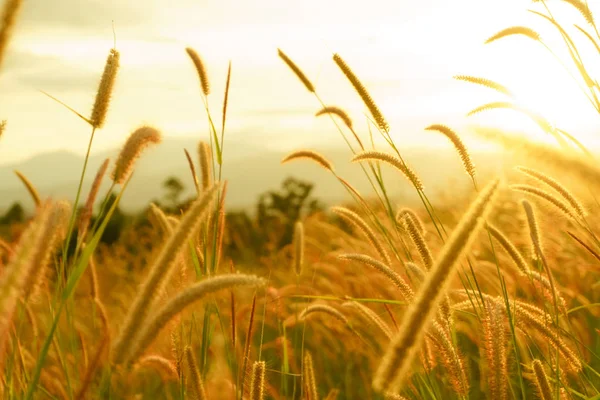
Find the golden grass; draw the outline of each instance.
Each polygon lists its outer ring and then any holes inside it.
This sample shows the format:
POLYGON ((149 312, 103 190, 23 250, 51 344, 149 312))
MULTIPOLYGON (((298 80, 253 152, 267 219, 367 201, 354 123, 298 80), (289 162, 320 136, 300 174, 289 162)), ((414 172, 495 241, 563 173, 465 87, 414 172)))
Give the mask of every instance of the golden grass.
MULTIPOLYGON (((341 107, 324 105, 304 72, 280 49, 279 56, 320 103, 316 116, 329 115, 339 130, 349 128, 362 149, 351 160, 369 164, 362 170, 373 187, 372 198, 335 173, 332 163, 316 150, 297 149, 281 161, 309 159, 336 176, 355 202, 332 207, 335 216, 289 202, 289 209, 260 209, 257 215, 227 215, 227 181, 222 180, 223 147, 231 69, 229 64, 223 105, 220 141, 208 105, 209 85, 205 65, 193 48, 186 49, 197 71, 210 129, 209 139, 198 144, 199 174, 189 153, 185 153, 197 194, 176 213, 154 205, 123 227, 115 244, 101 242, 135 168, 135 161, 147 145, 160 143, 160 132, 146 125, 135 131, 126 142, 112 170, 113 183, 93 224, 93 210, 109 160, 97 172, 82 209, 60 200, 46 200, 23 174, 17 173, 36 205, 31 218, 8 226, 0 243, 0 395, 7 400, 45 398, 180 399, 403 399, 594 399, 600 395, 600 290, 600 249, 596 195, 600 174, 595 155, 568 133, 550 124, 546 118, 507 101, 491 101, 472 112, 503 108, 521 111, 558 140, 562 148, 536 144, 502 132, 486 131, 479 133, 513 151, 526 154, 525 166, 507 168, 503 177, 482 178, 483 189, 478 188, 472 158, 458 134, 441 123, 424 128, 445 135, 454 146, 474 184, 466 189, 446 188, 450 196, 430 198, 417 174, 404 162, 403 146, 395 144, 386 120, 364 85, 337 53, 332 59, 362 99, 387 148, 365 150, 349 115, 341 107), (399 185, 395 176, 382 176, 379 162, 388 163, 408 180, 422 204, 414 204, 389 196, 389 185, 399 185), (70 240, 77 225, 77 240, 70 240)), ((90 121, 95 130, 104 124, 120 56, 113 48, 105 66, 90 121)), ((588 84, 588 98, 600 113, 596 86, 565 29, 552 17, 537 12, 561 32, 580 77, 588 84)), ((595 44, 600 40, 588 3, 577 0, 562 1, 578 10, 589 26, 576 28, 595 44)), ((0 63, 3 55, 19 2, 8 0, 0 32, 0 63)), ((486 78, 458 75, 454 79, 489 88, 504 96, 513 97, 508 88, 486 78)), ((499 32, 487 41, 523 34, 545 46, 535 30, 517 26, 499 32)))

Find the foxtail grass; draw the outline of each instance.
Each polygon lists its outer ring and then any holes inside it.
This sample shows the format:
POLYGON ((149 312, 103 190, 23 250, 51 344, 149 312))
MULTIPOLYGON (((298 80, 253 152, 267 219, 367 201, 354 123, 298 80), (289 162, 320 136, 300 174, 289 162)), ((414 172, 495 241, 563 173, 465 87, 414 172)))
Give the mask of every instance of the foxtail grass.
POLYGON ((542 363, 537 359, 532 362, 533 378, 538 396, 542 400, 550 400, 554 399, 554 398, 550 384, 542 363))
POLYGON ((166 324, 180 313, 188 306, 193 303, 212 293, 238 286, 246 286, 255 287, 262 286, 266 283, 263 279, 252 275, 236 274, 228 274, 207 278, 192 285, 177 294, 161 307, 150 315, 147 318, 141 327, 137 327, 137 333, 133 340, 128 340, 126 347, 115 345, 113 353, 115 356, 114 361, 122 359, 124 364, 128 364, 134 362, 153 341, 166 324), (125 354, 119 358, 115 351, 120 348, 124 348, 125 354))
POLYGON ((468 151, 466 147, 456 132, 444 125, 434 124, 424 129, 432 131, 437 131, 443 134, 452 142, 460 157, 463 163, 465 170, 470 177, 475 181, 475 167, 471 159, 470 153, 468 151))
POLYGON ((21 181, 26 188, 35 204, 38 208, 41 204, 41 199, 39 194, 37 190, 33 184, 24 174, 19 171, 15 170, 14 172, 21 181))
POLYGON ((93 128, 98 129, 104 126, 116 80, 117 73, 119 68, 120 54, 117 50, 111 49, 109 53, 99 85, 89 121, 93 128))
POLYGON ((126 316, 123 324, 113 346, 112 353, 113 364, 118 364, 124 361, 127 350, 131 351, 131 344, 134 340, 135 333, 149 312, 149 308, 155 294, 162 292, 165 284, 172 272, 177 260, 177 256, 187 244, 189 240, 198 230, 215 198, 220 185, 214 185, 211 189, 207 190, 202 197, 196 200, 187 212, 179 225, 163 246, 161 251, 151 267, 148 275, 137 294, 126 316))
POLYGON ((123 184, 129 177, 133 169, 134 163, 138 159, 145 148, 151 144, 157 144, 161 142, 162 138, 161 134, 157 129, 150 126, 143 126, 132 132, 122 149, 116 161, 112 176, 113 181, 117 184, 123 184))
POLYGON ((314 93, 315 91, 314 85, 312 83, 300 68, 280 49, 278 49, 278 55, 284 62, 292 71, 298 78, 309 92, 314 93))
POLYGON ((409 181, 414 185, 417 190, 423 190, 423 186, 419 178, 409 166, 396 156, 382 152, 378 151, 365 151, 355 156, 352 160, 353 162, 364 161, 382 161, 387 163, 391 165, 403 174, 404 174, 409 181))
POLYGON ((266 365, 265 361, 257 361, 253 363, 252 371, 252 375, 250 387, 250 391, 249 400, 264 400, 265 396, 265 381, 266 365))
POLYGON ((500 39, 506 37, 514 35, 522 35, 531 39, 535 41, 540 41, 540 34, 532 29, 524 26, 514 26, 502 30, 488 38, 485 42, 487 44, 491 43, 500 39))
POLYGON ((186 50, 187 53, 193 63, 198 75, 202 92, 206 96, 210 95, 210 84, 207 72, 205 65, 203 61, 199 55, 193 48, 187 47, 186 50))
POLYGON ((187 363, 190 375, 190 384, 191 382, 192 392, 197 400, 208 400, 201 375, 194 355, 191 347, 187 346, 185 349, 185 356, 187 363))
POLYGON ((346 208, 342 207, 334 207, 330 209, 336 214, 345 220, 358 228, 364 234, 367 239, 373 246, 376 250, 381 258, 389 265, 391 264, 391 259, 380 240, 376 237, 374 232, 369 226, 359 215, 352 211, 346 208))
POLYGON ((403 220, 404 226, 415 246, 416 247, 426 269, 430 269, 433 263, 433 257, 431 252, 426 242, 413 218, 407 215, 403 220))
POLYGON ((456 264, 469 249, 471 244, 483 226, 486 215, 491 211, 500 184, 500 180, 494 180, 483 189, 478 197, 471 205, 443 247, 430 271, 404 316, 398 334, 393 339, 375 373, 373 385, 378 392, 398 391, 406 379, 413 361, 421 343, 427 327, 453 276, 456 264))
POLYGON ((281 164, 284 164, 290 161, 298 159, 309 159, 313 161, 323 168, 332 172, 334 171, 333 165, 325 157, 318 153, 314 151, 310 150, 299 150, 291 153, 286 156, 281 160, 281 164))
POLYGON ((406 300, 410 300, 414 297, 414 293, 411 287, 404 279, 404 278, 388 266, 377 260, 367 255, 359 254, 342 254, 337 257, 343 260, 349 260, 359 262, 377 270, 383 274, 399 289, 401 294, 406 300))
POLYGON ((78 224, 78 235, 81 239, 82 242, 85 238, 93 212, 93 208, 103 179, 106 173, 110 160, 106 159, 102 164, 98 170, 93 182, 85 204, 80 214, 78 224))
POLYGON ((507 96, 512 97, 513 95, 511 91, 507 87, 489 79, 478 77, 463 75, 454 76, 454 79, 471 83, 483 86, 494 90, 507 96))
POLYGON ((304 385, 306 389, 307 400, 318 400, 319 398, 317 388, 315 375, 312 356, 307 350, 304 355, 303 366, 303 377, 304 385))
POLYGON ((375 102, 370 95, 366 88, 348 65, 341 57, 339 54, 334 54, 333 59, 336 64, 357 92, 368 109, 377 125, 383 132, 389 132, 389 125, 375 102))
POLYGON ((212 183, 212 178, 213 174, 212 169, 212 160, 210 147, 205 141, 201 141, 198 146, 198 152, 201 172, 202 186, 202 190, 206 190, 212 183))
POLYGON ((24 2, 23 0, 6 0, 3 7, 0 22, 0 67, 2 66, 7 48, 12 35, 18 14, 24 2))
POLYGON ((565 187, 557 181, 543 173, 533 169, 521 166, 517 166, 516 169, 546 184, 552 188, 562 196, 571 206, 577 213, 580 217, 584 217, 586 214, 586 212, 580 201, 565 187))

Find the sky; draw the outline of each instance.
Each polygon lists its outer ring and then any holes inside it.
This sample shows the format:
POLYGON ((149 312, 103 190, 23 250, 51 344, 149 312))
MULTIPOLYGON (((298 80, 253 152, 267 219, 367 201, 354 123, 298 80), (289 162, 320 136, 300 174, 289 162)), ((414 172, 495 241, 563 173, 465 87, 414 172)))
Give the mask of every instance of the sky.
MULTIPOLYGON (((198 78, 184 48, 191 46, 201 55, 207 67, 212 90, 209 101, 215 119, 219 121, 228 62, 233 63, 226 140, 227 147, 256 141, 271 149, 344 145, 339 135, 328 119, 313 117, 320 106, 276 55, 279 47, 307 73, 325 103, 346 108, 362 135, 368 135, 364 106, 331 59, 338 52, 362 80, 390 123, 392 136, 399 146, 442 145, 444 139, 422 128, 434 123, 446 124, 460 131, 471 123, 526 130, 534 137, 542 137, 534 124, 510 111, 496 111, 467 119, 464 114, 485 102, 503 100, 500 94, 451 78, 455 75, 474 75, 496 80, 512 89, 523 103, 537 110, 588 145, 596 145, 598 116, 558 62, 542 46, 524 38, 513 37, 484 46, 485 39, 508 26, 527 24, 538 29, 547 43, 561 45, 560 38, 526 9, 533 5, 528 0, 343 0, 25 0, 0 76, 0 120, 7 119, 7 129, 0 143, 0 164, 15 163, 45 151, 66 150, 83 155, 92 129, 84 122, 40 92, 44 90, 85 115, 89 115, 108 52, 115 44, 121 54, 121 65, 105 127, 95 135, 93 152, 119 147, 140 124, 153 124, 167 137, 191 136, 208 141, 207 119, 203 109, 198 78)), ((559 17, 585 24, 574 11, 557 0, 549 2, 559 17)))

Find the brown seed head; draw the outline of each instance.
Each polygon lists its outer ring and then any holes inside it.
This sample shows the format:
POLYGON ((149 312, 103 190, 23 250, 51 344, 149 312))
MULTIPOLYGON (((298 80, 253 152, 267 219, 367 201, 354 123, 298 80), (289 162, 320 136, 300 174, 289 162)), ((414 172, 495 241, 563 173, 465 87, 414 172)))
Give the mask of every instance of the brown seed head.
POLYGON ((333 59, 357 92, 369 110, 379 129, 385 132, 389 132, 389 125, 375 102, 370 95, 366 88, 339 54, 334 54, 333 59))
POLYGON ((116 162, 115 168, 112 174, 112 178, 116 184, 123 184, 129 177, 133 168, 134 163, 148 145, 161 143, 162 138, 160 132, 155 128, 148 126, 142 126, 134 131, 130 136, 122 149, 116 162))
POLYGON ((0 68, 3 61, 3 57, 7 48, 16 19, 18 12, 22 6, 23 0, 6 0, 4 4, 0 21, 0 68))
POLYGON ((192 61, 193 62, 198 74, 202 91, 205 96, 208 96, 210 93, 210 86, 206 69, 204 63, 201 58, 193 48, 187 47, 186 51, 192 61))
POLYGON ((115 83, 117 74, 119 67, 120 54, 117 50, 111 49, 108 56, 97 92, 90 119, 91 125, 95 128, 102 128, 105 123, 106 117, 115 83))
POLYGON ((278 49, 278 55, 294 73, 304 85, 309 92, 314 93, 315 89, 311 82, 300 68, 280 49, 278 49))

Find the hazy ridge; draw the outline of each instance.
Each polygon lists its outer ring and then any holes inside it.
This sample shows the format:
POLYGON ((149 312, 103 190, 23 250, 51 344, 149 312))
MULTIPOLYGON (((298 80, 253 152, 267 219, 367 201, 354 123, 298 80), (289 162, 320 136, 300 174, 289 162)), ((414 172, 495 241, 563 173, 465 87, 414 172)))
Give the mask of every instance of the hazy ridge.
MULTIPOLYGON (((224 178, 229 181, 227 203, 230 208, 245 208, 256 203, 259 195, 265 191, 278 189, 285 178, 290 176, 312 182, 316 185, 314 194, 324 202, 331 203, 348 199, 348 194, 332 175, 308 160, 296 161, 281 166, 280 161, 288 152, 261 149, 251 143, 234 143, 227 143, 224 158, 224 178)), ((37 188, 41 195, 74 200, 84 158, 69 152, 57 151, 38 155, 18 164, 0 166, 0 212, 15 202, 19 202, 27 209, 32 208, 32 202, 26 190, 16 176, 13 170, 18 170, 25 174, 37 188)), ((170 176, 178 177, 186 187, 183 197, 192 195, 193 182, 183 150, 185 147, 197 161, 197 138, 167 139, 159 146, 147 150, 138 161, 133 178, 122 200, 123 209, 131 211, 144 207, 150 201, 166 194, 161 184, 170 176)), ((407 148, 402 150, 404 159, 418 173, 426 187, 427 192, 431 197, 449 184, 456 190, 468 187, 470 182, 463 170, 460 160, 452 148, 442 149, 407 148)), ((372 195, 372 189, 358 165, 350 162, 352 154, 347 148, 320 148, 321 153, 333 163, 339 175, 351 182, 359 191, 367 196, 372 195)), ((416 199, 416 195, 404 178, 384 165, 384 174, 391 195, 399 201, 409 204, 416 199)), ((86 196, 97 169, 106 158, 116 159, 118 148, 94 155, 90 158, 82 198, 86 196)), ((477 171, 484 175, 500 166, 500 157, 490 152, 472 154, 476 165, 486 165, 486 170, 477 171)), ((109 179, 105 179, 103 190, 109 190, 109 179)))

